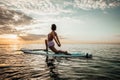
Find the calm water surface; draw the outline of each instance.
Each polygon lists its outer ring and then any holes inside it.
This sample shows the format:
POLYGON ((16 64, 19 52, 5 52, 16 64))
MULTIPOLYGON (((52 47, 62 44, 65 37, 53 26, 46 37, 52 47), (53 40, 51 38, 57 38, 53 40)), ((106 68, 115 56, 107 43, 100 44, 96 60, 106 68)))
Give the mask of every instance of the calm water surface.
POLYGON ((78 58, 67 58, 69 59, 61 58, 57 58, 57 59, 54 64, 55 64, 55 71, 54 71, 56 75, 55 76, 51 76, 51 74, 50 70, 46 64, 45 60, 46 58, 45 56, 39 55, 29 54, 25 54, 20 51, 18 51, 22 48, 36 49, 41 48, 45 48, 44 45, 38 44, 28 44, 24 45, 0 45, 0 80, 120 80, 120 45, 102 44, 64 44, 61 49, 67 50, 70 51, 74 51, 79 52, 83 51, 84 52, 88 52, 93 54, 93 58, 92 59, 78 58))

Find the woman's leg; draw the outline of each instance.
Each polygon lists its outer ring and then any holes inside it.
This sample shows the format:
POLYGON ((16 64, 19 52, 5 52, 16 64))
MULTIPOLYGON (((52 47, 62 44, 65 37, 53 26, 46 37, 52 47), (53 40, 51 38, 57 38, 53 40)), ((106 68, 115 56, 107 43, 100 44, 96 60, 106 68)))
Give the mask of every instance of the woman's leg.
POLYGON ((57 53, 58 52, 57 49, 53 46, 48 47, 54 52, 57 53))
POLYGON ((46 51, 48 51, 48 42, 45 38, 45 41, 46 51))
POLYGON ((67 51, 57 50, 54 46, 50 46, 52 47, 49 47, 53 52, 58 53, 68 54, 68 52, 67 51))

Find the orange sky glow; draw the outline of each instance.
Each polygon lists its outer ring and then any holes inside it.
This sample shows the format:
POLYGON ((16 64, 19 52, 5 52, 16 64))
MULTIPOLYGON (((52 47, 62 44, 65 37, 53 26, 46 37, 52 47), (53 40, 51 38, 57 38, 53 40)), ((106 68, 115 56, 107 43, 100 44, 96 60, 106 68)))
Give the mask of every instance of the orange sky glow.
MULTIPOLYGON (((37 44, 35 43, 40 44, 44 44, 44 40, 46 40, 44 38, 40 40, 32 40, 34 41, 30 40, 29 41, 27 40, 23 40, 22 38, 18 37, 16 38, 0 38, 0 44, 37 44)), ((104 42, 100 41, 82 41, 68 40, 62 39, 60 40, 62 44, 103 44, 101 43, 106 44, 120 44, 115 42, 109 41, 102 41, 104 42)))

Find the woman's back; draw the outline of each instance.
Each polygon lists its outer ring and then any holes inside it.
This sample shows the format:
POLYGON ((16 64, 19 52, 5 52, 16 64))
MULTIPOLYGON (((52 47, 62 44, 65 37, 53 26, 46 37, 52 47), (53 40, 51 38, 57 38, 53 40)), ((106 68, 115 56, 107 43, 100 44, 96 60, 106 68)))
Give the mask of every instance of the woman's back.
POLYGON ((52 41, 54 37, 52 32, 48 34, 48 41, 52 41))

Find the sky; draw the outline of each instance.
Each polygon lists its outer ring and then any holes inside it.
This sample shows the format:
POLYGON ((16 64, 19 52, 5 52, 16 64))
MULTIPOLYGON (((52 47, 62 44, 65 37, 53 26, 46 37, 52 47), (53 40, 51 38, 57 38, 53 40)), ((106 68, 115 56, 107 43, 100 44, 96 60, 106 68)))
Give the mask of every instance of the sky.
POLYGON ((7 38, 18 39, 24 41, 32 41, 36 42, 43 40, 51 30, 50 31, 51 24, 56 24, 57 26, 57 32, 60 38, 64 42, 83 43, 120 43, 120 0, 8 0, 1 0, 0 2, 0 6, 2 14, 1 18, 0 27, 0 39, 3 40, 3 38, 7 38), (7 16, 7 21, 6 19, 7 16))

